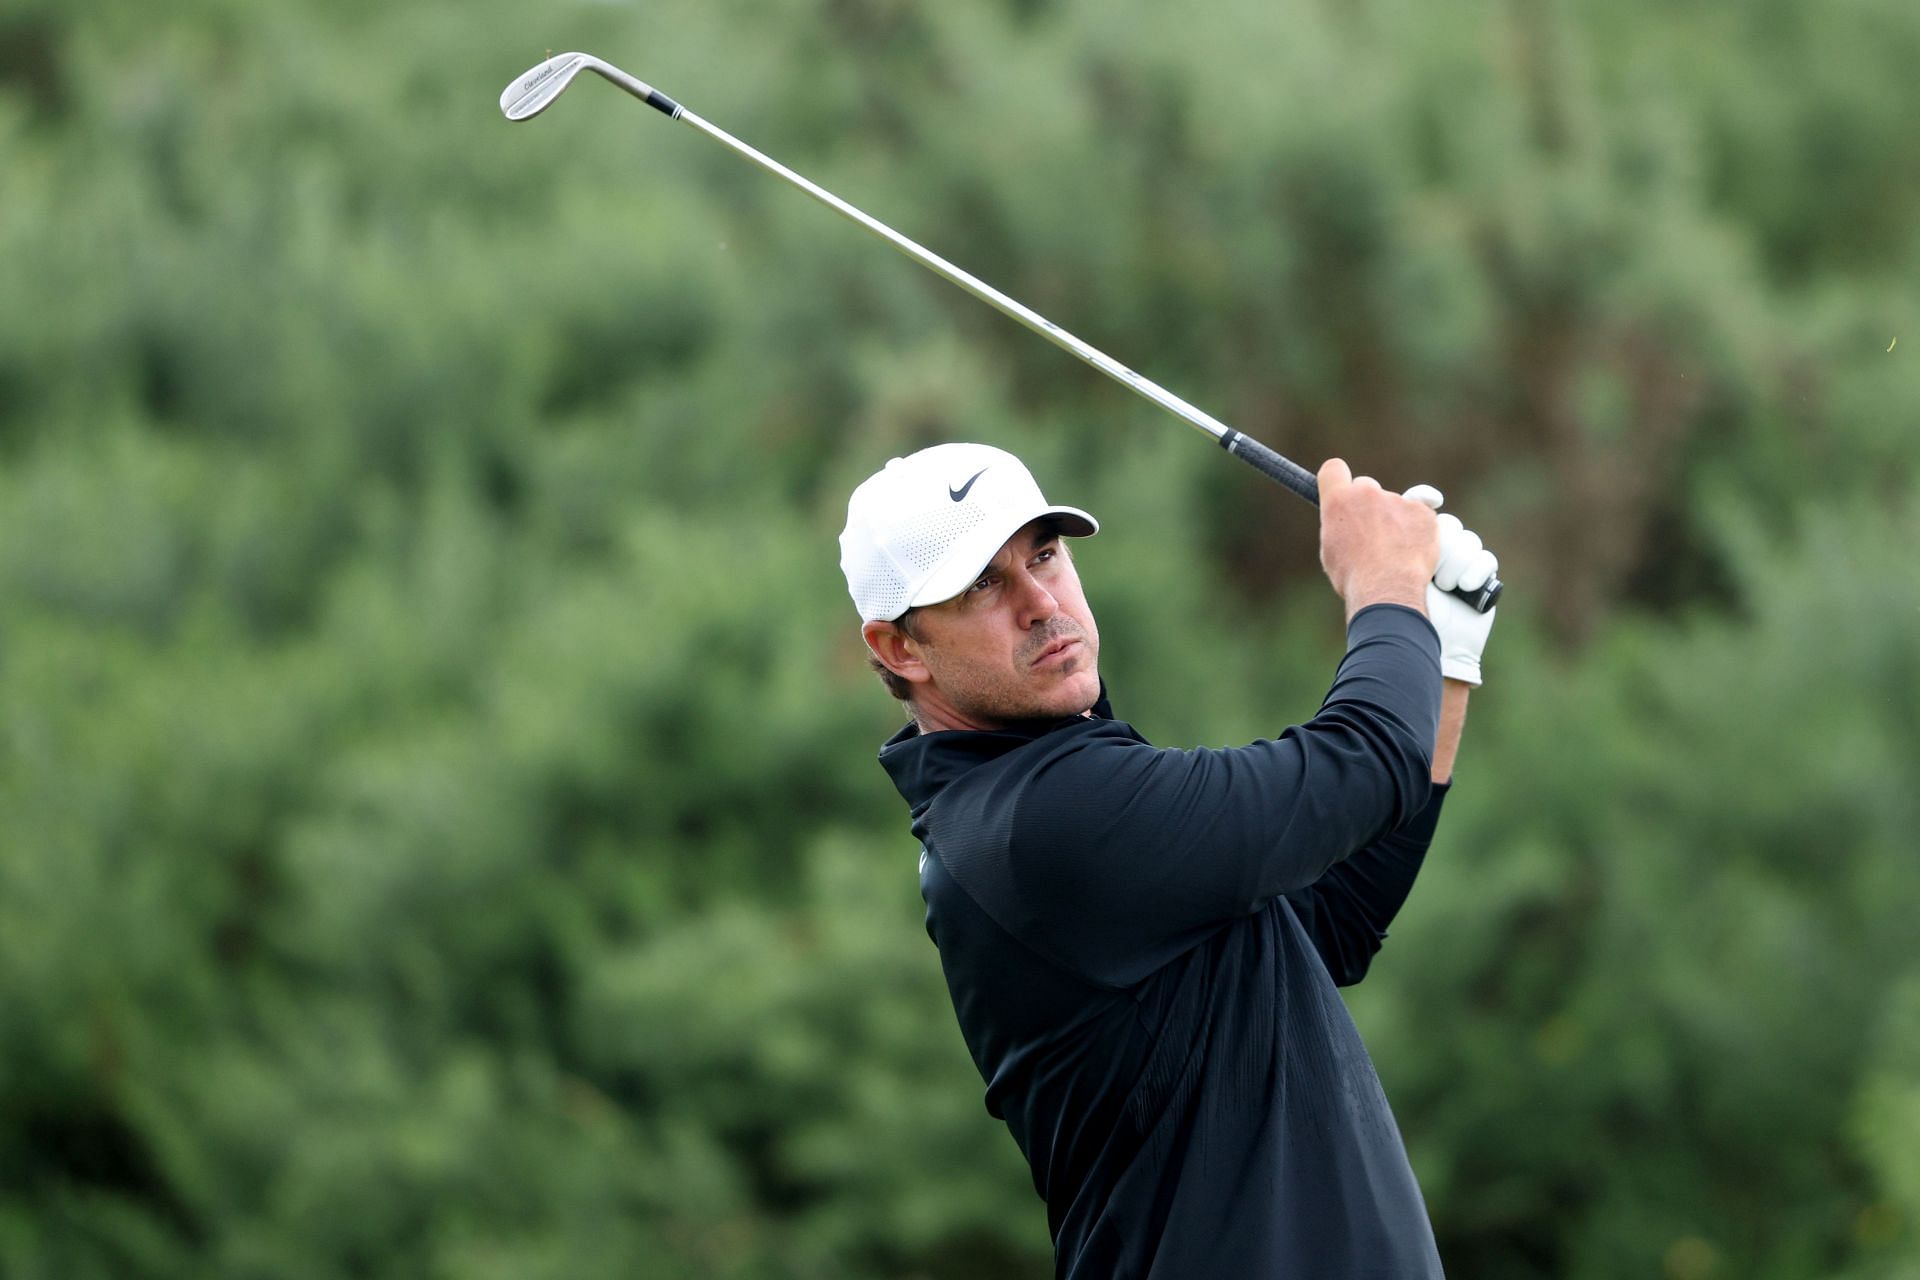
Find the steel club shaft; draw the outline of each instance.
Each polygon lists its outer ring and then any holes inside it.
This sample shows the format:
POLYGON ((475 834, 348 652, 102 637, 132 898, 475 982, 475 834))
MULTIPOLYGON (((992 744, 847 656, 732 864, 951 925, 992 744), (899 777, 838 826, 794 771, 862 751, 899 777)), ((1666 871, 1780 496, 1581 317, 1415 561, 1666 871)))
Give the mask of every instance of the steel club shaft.
MULTIPOLYGON (((580 71, 591 71, 672 118, 687 124, 852 221, 908 257, 1055 344, 1215 440, 1225 450, 1309 502, 1318 503, 1318 485, 1313 474, 1262 443, 1234 429, 1109 356, 1004 293, 694 113, 655 88, 594 56, 571 51, 540 63, 510 83, 500 96, 501 110, 512 121, 526 120, 548 107, 580 71)), ((1483 612, 1494 607, 1504 587, 1496 576, 1476 591, 1457 590, 1452 592, 1483 612)))

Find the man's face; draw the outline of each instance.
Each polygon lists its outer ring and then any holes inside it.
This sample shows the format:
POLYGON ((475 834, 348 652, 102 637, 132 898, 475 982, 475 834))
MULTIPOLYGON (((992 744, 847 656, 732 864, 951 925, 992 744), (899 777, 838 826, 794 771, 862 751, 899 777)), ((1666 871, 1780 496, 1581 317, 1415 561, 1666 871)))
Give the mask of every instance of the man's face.
POLYGON ((969 589, 956 598, 915 611, 913 651, 927 678, 915 685, 916 716, 926 728, 993 728, 1020 721, 1069 717, 1085 712, 1099 698, 1098 631, 1069 553, 1046 520, 1030 522, 1008 540, 969 589))

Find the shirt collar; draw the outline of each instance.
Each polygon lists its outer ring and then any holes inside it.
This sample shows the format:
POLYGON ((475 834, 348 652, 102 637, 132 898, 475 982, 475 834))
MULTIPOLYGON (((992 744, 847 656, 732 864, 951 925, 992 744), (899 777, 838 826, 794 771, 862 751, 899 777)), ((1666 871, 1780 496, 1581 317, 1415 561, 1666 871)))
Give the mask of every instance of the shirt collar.
MULTIPOLYGON (((1049 721, 1038 721, 996 730, 947 730, 924 734, 911 721, 881 746, 878 758, 902 796, 916 814, 950 783, 981 764, 1056 731, 1082 722, 1087 717, 1075 716, 1049 721)), ((1104 679, 1090 716, 1103 720, 1113 719, 1104 679)))

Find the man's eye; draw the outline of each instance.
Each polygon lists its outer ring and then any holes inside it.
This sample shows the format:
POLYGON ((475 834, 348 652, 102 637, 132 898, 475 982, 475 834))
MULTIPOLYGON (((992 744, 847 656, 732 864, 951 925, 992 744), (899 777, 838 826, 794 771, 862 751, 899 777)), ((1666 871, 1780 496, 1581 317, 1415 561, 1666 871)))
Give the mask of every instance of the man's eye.
POLYGON ((989 588, 993 583, 992 577, 982 577, 974 583, 970 589, 971 592, 978 592, 989 588))

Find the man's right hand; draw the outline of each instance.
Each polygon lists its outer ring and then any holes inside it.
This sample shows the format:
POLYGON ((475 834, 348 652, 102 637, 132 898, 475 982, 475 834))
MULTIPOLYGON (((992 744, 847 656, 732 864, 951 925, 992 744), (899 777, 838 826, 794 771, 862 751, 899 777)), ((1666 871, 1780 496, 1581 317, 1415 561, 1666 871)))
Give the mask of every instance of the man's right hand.
POLYGON ((1372 604, 1393 602, 1426 614, 1426 587, 1438 565, 1440 547, 1435 512, 1419 502, 1385 490, 1371 477, 1354 478, 1345 461, 1334 457, 1323 464, 1318 473, 1321 521, 1321 562, 1333 587, 1346 603, 1347 617, 1372 604))

